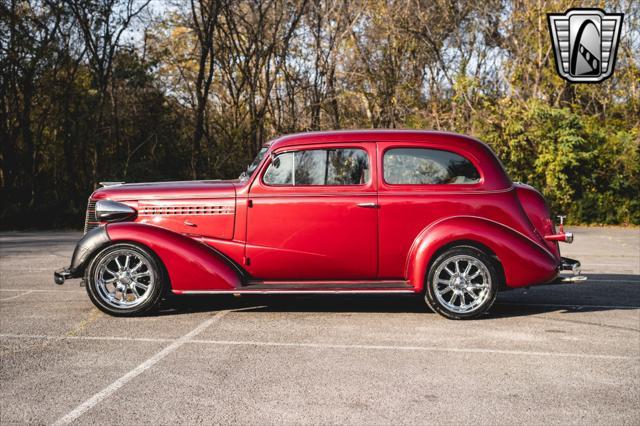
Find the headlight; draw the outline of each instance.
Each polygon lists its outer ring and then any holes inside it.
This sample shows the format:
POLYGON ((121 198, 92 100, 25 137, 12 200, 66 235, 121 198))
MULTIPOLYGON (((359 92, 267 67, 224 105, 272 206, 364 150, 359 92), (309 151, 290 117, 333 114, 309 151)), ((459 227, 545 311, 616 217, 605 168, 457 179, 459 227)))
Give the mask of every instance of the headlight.
POLYGON ((132 217, 136 215, 136 210, 125 204, 109 200, 100 200, 96 202, 95 211, 98 221, 103 222, 111 222, 124 220, 132 217))

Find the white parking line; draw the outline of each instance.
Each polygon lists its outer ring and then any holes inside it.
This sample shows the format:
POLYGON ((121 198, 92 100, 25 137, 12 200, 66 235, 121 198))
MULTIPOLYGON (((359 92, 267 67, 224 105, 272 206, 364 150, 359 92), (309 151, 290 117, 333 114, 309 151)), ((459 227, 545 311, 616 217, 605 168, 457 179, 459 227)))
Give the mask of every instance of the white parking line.
POLYGON ((33 292, 34 291, 26 291, 26 292, 13 296, 4 298, 0 298, 0 301, 6 301, 18 298, 29 294, 33 292))
MULTIPOLYGON (((460 348, 425 346, 381 345, 347 344, 291 342, 249 341, 230 341, 226 340, 186 339, 181 344, 192 344, 230 346, 256 346, 289 347, 328 349, 366 350, 415 351, 434 352, 496 354, 543 357, 553 357, 619 360, 639 360, 640 356, 634 356, 580 353, 568 352, 528 351, 487 348, 460 348)), ((56 336, 34 335, 0 334, 0 338, 63 340, 122 341, 141 342, 177 342, 183 338, 177 340, 157 338, 143 338, 84 336, 56 336)), ((126 382, 113 389, 116 390, 126 382)), ((102 399, 109 395, 104 395, 102 399)), ((178 349, 174 346, 173 350, 178 349)), ((161 358, 152 363, 154 364, 161 358)))
POLYGON ((640 309, 640 306, 608 305, 575 304, 558 304, 536 303, 503 302, 497 300, 496 305, 498 306, 502 305, 515 306, 524 306, 541 307, 564 308, 585 308, 608 309, 612 309, 631 310, 640 309))
MULTIPOLYGON (((17 269, 7 268, 0 269, 1 272, 41 272, 50 271, 53 269, 49 268, 37 268, 29 267, 27 268, 21 268, 17 269)), ((35 258, 39 258, 43 255, 36 255, 35 258)))
POLYGON ((50 292, 57 293, 87 293, 83 290, 69 290, 47 289, 30 289, 19 288, 15 289, 0 289, 0 292, 23 292, 27 291, 33 293, 52 293, 50 292))
MULTIPOLYGON (((619 266, 628 264, 628 263, 636 260, 638 259, 634 256, 624 256, 626 257, 620 259, 619 262, 600 262, 596 263, 588 262, 582 262, 582 266, 583 268, 595 266, 610 266, 619 267, 619 266)), ((575 256, 578 257, 584 257, 582 256, 575 256)))
POLYGON ((72 340, 95 341, 121 341, 144 342, 159 343, 174 342, 176 339, 168 338, 142 338, 130 337, 108 336, 64 336, 66 335, 58 336, 44 335, 24 334, 0 334, 0 338, 19 339, 50 340, 57 341, 72 340))
POLYGON ((559 357, 568 357, 598 359, 627 359, 638 360, 640 357, 636 356, 612 355, 577 353, 555 352, 525 351, 476 348, 427 347, 429 346, 412 346, 378 345, 340 344, 318 343, 275 342, 257 341, 227 341, 205 340, 193 340, 188 343, 197 344, 259 346, 294 347, 309 348, 332 349, 349 349, 382 350, 417 351, 436 352, 463 353, 503 354, 510 355, 538 356, 559 357))
POLYGON ((204 330, 213 323, 218 321, 230 311, 220 311, 213 317, 203 322, 191 331, 173 342, 162 350, 133 369, 82 403, 74 409, 56 421, 53 426, 69 424, 103 400, 111 395, 127 383, 151 367, 182 346, 204 330))

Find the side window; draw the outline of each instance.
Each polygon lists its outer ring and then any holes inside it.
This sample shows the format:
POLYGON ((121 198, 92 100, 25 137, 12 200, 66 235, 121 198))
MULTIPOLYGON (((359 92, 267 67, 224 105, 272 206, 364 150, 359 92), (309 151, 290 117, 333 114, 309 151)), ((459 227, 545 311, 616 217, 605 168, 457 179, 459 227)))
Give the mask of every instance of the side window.
POLYGON ((271 163, 265 174, 263 179, 266 184, 273 185, 292 185, 293 181, 293 168, 294 154, 291 152, 278 155, 271 163))
POLYGON ((364 184, 369 181, 369 174, 370 170, 369 165, 368 156, 365 151, 358 149, 338 149, 327 151, 327 162, 326 185, 351 185, 364 184))
POLYGON ((305 151, 299 151, 295 152, 295 160, 294 164, 295 170, 295 185, 325 185, 326 159, 326 150, 307 150, 305 151))
POLYGON ((270 185, 290 185, 295 186, 316 185, 358 185, 368 183, 370 175, 369 160, 366 152, 361 149, 325 149, 321 150, 305 150, 280 154, 274 159, 264 175, 264 183, 270 185))
POLYGON ((479 182, 480 176, 477 170, 469 160, 457 154, 448 151, 417 148, 399 148, 386 151, 383 158, 384 180, 390 184, 471 184, 479 182))

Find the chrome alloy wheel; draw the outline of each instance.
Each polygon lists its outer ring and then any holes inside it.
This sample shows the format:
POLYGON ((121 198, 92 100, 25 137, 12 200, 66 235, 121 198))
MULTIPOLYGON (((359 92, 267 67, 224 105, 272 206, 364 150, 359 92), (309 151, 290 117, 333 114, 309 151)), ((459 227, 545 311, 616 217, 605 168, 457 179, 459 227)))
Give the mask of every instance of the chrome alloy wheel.
POLYGON ((149 297, 156 282, 156 278, 149 259, 141 253, 127 248, 123 248, 112 252, 102 259, 95 269, 94 278, 96 292, 102 301, 115 308, 132 308, 140 305, 149 297))
POLYGON ((470 313, 482 307, 490 295, 491 285, 491 275, 486 265, 474 257, 466 255, 457 255, 440 264, 433 275, 433 290, 438 302, 449 310, 456 313, 470 313))

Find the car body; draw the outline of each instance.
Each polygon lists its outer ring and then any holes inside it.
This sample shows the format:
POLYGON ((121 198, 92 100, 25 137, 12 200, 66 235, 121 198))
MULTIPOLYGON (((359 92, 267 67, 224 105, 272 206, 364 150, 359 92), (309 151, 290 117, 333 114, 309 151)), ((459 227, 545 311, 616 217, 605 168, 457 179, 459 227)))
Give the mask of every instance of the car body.
POLYGON ((430 307, 450 318, 472 318, 489 309, 498 290, 579 279, 558 277, 565 268, 579 274, 579 262, 561 258, 558 241, 572 242, 573 235, 557 230, 542 195, 532 187, 511 181, 489 146, 473 138, 450 133, 425 131, 366 130, 305 133, 281 137, 265 145, 247 173, 233 181, 199 181, 108 185, 95 191, 89 199, 84 238, 79 242, 70 267, 56 273, 56 282, 84 275, 90 295, 99 308, 113 314, 136 314, 156 304, 164 291, 180 294, 347 293, 403 293, 424 294, 430 307), (153 300, 134 305, 151 282, 147 278, 138 289, 132 283, 138 270, 147 271, 159 289, 153 300), (146 263, 133 272, 122 264, 146 259, 146 263), (450 306, 441 293, 457 295, 450 306), (109 247, 120 244, 120 261, 109 247), (111 257, 95 260, 106 250, 111 257), (429 275, 435 273, 433 286, 429 285, 429 275), (127 253, 127 247, 139 250, 127 253), (475 304, 474 309, 461 309, 475 304))

